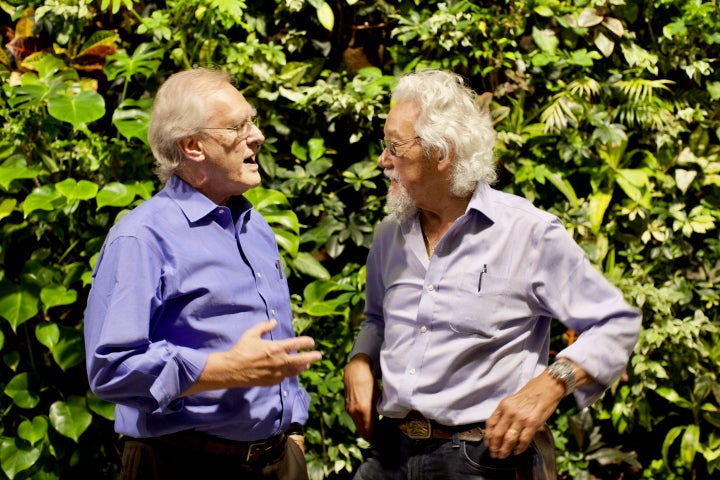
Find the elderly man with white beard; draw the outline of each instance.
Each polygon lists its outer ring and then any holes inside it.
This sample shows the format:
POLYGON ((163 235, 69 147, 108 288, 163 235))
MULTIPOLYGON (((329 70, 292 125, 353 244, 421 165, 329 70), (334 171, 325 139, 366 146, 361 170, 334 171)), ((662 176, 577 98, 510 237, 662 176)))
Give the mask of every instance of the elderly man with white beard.
POLYGON ((479 107, 475 94, 457 74, 428 70, 401 76, 394 91, 378 164, 391 180, 387 200, 389 215, 377 228, 367 262, 365 318, 345 368, 346 406, 361 436, 372 443, 365 460, 356 473, 355 480, 400 479, 479 479, 555 478, 553 444, 546 423, 566 395, 573 394, 579 408, 592 404, 621 376, 639 336, 641 313, 593 266, 556 217, 533 206, 528 200, 491 188, 497 178, 493 158, 495 135, 488 114, 479 107), (550 325, 553 318, 580 335, 549 362, 550 325))

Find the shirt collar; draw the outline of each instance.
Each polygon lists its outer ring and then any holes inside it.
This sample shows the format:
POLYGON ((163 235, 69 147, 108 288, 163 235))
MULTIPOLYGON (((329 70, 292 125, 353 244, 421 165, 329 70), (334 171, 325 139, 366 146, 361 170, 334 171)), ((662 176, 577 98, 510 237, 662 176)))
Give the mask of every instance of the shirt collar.
MULTIPOLYGON (((227 208, 219 206, 175 174, 166 183, 165 190, 169 196, 175 201, 190 222, 194 223, 206 217, 219 208, 227 208)), ((252 206, 248 200, 241 196, 231 198, 228 204, 241 211, 249 210, 252 206)))
POLYGON ((489 207, 489 199, 493 189, 484 181, 479 181, 473 194, 468 204, 465 214, 468 215, 473 209, 481 215, 485 217, 493 223, 495 223, 491 215, 493 213, 489 207))

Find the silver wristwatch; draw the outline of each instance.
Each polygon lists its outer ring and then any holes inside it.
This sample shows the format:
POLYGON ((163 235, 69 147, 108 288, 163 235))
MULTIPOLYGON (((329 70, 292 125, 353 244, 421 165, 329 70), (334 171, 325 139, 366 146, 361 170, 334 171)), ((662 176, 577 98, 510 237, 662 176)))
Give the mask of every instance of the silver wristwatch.
POLYGON ((547 368, 547 372, 554 378, 562 382, 565 387, 565 391, 564 395, 567 396, 575 390, 576 380, 576 372, 574 366, 568 362, 560 360, 555 362, 547 368))

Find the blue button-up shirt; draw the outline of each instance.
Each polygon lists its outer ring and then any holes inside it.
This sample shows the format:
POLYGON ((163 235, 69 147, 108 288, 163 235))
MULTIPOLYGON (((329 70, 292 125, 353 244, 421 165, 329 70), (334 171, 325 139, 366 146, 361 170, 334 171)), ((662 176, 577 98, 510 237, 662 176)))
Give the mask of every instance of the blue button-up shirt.
POLYGON ((116 403, 116 432, 135 437, 156 436, 186 429, 195 429, 228 439, 251 440, 266 438, 286 429, 292 422, 304 423, 308 414, 309 397, 294 378, 285 379, 278 386, 213 390, 180 397, 200 376, 210 352, 229 350, 250 327, 272 318, 278 319, 278 326, 265 338, 278 340, 294 337, 288 287, 273 231, 263 217, 241 196, 228 203, 232 208, 217 205, 175 175, 160 192, 125 216, 108 234, 96 264, 85 316, 86 361, 91 389, 101 398, 116 403))
POLYGON ((418 215, 401 224, 386 219, 378 226, 367 262, 366 317, 350 356, 365 352, 381 368, 383 389, 378 412, 399 419, 414 409, 445 425, 462 425, 486 420, 502 399, 516 392, 545 368, 548 361, 551 319, 556 319, 580 334, 577 340, 557 354, 576 362, 596 380, 575 392, 575 398, 581 407, 594 402, 622 373, 639 335, 641 313, 627 304, 620 290, 611 284, 591 264, 557 218, 532 206, 527 200, 479 184, 465 212, 442 237, 431 259, 427 257, 418 215))

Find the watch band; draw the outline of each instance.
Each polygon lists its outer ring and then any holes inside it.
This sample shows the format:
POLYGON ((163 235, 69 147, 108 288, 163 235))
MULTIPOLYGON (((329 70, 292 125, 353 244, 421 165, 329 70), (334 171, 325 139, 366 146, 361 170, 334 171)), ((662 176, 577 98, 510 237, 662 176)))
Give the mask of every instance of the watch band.
POLYGON ((575 390, 576 382, 576 371, 574 366, 568 362, 559 360, 548 366, 547 371, 551 377, 563 382, 565 389, 564 396, 567 396, 575 390))

